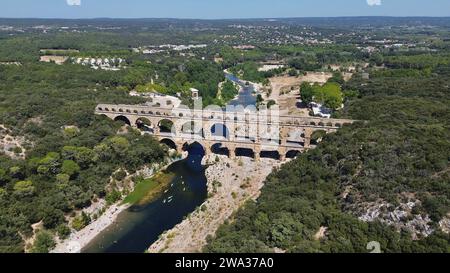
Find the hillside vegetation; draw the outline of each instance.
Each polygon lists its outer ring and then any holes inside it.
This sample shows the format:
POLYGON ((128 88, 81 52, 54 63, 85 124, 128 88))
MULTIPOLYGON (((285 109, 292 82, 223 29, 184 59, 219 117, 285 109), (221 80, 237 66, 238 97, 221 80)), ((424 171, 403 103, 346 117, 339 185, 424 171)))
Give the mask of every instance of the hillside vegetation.
MULTIPOLYGON (((389 73, 379 74, 373 80, 365 81, 358 77, 346 84, 345 89, 358 90, 359 96, 347 102, 345 110, 336 116, 366 121, 344 127, 335 134, 326 136, 319 146, 280 168, 269 177, 257 202, 251 202, 237 213, 234 220, 220 228, 215 238, 211 238, 205 252, 272 252, 278 249, 290 252, 368 252, 366 245, 372 241, 380 242, 382 252, 450 252, 450 236, 442 232, 439 222, 448 216, 450 209, 450 90, 449 86, 450 74, 442 71, 436 64, 433 75, 424 78, 410 77, 400 74, 390 77, 389 73), (410 201, 416 205, 397 221, 384 216, 401 209, 410 201), (374 207, 380 211, 380 215, 368 222, 357 219, 374 207), (418 218, 422 220, 426 224, 428 231, 420 230, 415 224, 418 218), (322 227, 323 234, 318 233, 322 227)), ((416 62, 417 58, 413 58, 410 62, 416 62)))

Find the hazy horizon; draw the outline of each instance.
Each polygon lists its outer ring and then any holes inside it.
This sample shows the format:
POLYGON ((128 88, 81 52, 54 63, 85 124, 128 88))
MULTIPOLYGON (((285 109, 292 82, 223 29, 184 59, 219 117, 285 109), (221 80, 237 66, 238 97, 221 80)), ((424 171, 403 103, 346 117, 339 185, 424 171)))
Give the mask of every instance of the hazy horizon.
POLYGON ((295 19, 322 19, 333 18, 337 19, 342 18, 449 18, 450 20, 450 16, 381 16, 375 15, 371 16, 367 16, 361 15, 363 16, 316 16, 280 17, 247 17, 225 18, 194 18, 172 17, 91 17, 69 18, 47 17, 0 17, 0 19, 14 19, 47 20, 99 20, 103 19, 118 20, 196 20, 209 21, 232 20, 272 20, 295 19))
POLYGON ((219 0, 215 1, 201 0, 168 0, 164 1, 150 0, 131 0, 127 1, 113 0, 42 0, 38 1, 30 0, 4 0, 0 12, 0 18, 35 19, 98 19, 102 18, 119 19, 194 19, 203 20, 246 19, 293 18, 359 17, 450 17, 450 1, 444 0, 435 0, 431 1, 419 0, 320 0, 313 1, 301 0, 288 0, 278 1, 275 5, 273 0, 229 0, 225 1, 219 0))

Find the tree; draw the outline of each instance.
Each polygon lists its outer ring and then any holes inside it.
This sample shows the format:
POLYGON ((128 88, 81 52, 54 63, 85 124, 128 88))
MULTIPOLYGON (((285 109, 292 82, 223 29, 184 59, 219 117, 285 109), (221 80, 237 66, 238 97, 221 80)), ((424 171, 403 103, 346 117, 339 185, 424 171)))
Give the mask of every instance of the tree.
POLYGON ((14 166, 9 169, 9 173, 11 176, 12 177, 18 179, 25 179, 24 174, 21 167, 17 166, 14 166))
POLYGON ((62 186, 67 184, 70 180, 70 176, 67 174, 63 173, 56 175, 56 179, 57 183, 58 183, 62 186))
POLYGON ((54 152, 50 152, 43 158, 39 161, 37 171, 39 174, 47 176, 57 173, 60 166, 60 156, 58 153, 54 152))
POLYGON ((83 211, 80 215, 74 218, 72 222, 72 227, 76 230, 78 231, 82 229, 88 225, 91 221, 91 220, 90 216, 83 211))
POLYGON ((186 74, 182 72, 178 72, 174 77, 174 79, 182 85, 185 84, 188 80, 188 78, 186 74))
POLYGON ((315 102, 320 103, 331 109, 336 109, 340 108, 343 102, 343 94, 340 87, 338 83, 329 82, 322 86, 316 84, 312 86, 307 83, 303 83, 301 87, 301 97, 303 102, 307 104, 314 101, 315 102))
POLYGON ((121 169, 114 174, 114 179, 118 180, 116 181, 121 181, 126 178, 127 174, 127 172, 125 170, 121 169))
POLYGON ((49 253, 49 252, 56 244, 54 240, 53 235, 49 232, 44 230, 39 232, 36 236, 36 237, 35 241, 31 250, 32 253, 49 253))
POLYGON ((62 165, 61 170, 61 171, 63 174, 67 174, 69 177, 73 177, 79 173, 80 169, 79 165, 75 162, 71 160, 65 160, 62 165))
POLYGON ((293 77, 298 76, 298 71, 295 69, 290 69, 288 73, 289 75, 289 76, 293 77))
POLYGON ((94 147, 94 151, 97 155, 100 161, 107 161, 111 159, 112 157, 112 152, 108 144, 103 142, 99 144, 94 147))
POLYGON ((118 137, 114 137, 109 140, 109 145, 117 157, 121 157, 125 155, 126 152, 130 146, 130 144, 128 140, 126 138, 117 136, 118 137))
POLYGON ((74 160, 77 153, 77 147, 71 146, 64 146, 61 153, 62 154, 62 158, 66 160, 74 160))
POLYGON ((334 83, 341 84, 341 85, 345 83, 344 79, 341 72, 334 72, 332 77, 327 81, 330 83, 334 83))
POLYGON ((108 205, 111 205, 117 202, 122 198, 122 194, 118 191, 117 190, 113 190, 107 194, 105 199, 106 199, 108 205))
POLYGON ((9 179, 5 170, 1 168, 0 169, 0 186, 4 185, 9 179))
POLYGON ((5 197, 7 194, 6 190, 2 188, 0 188, 0 198, 5 197))
POLYGON ((97 156, 93 150, 89 148, 85 147, 79 147, 81 148, 77 148, 77 151, 75 157, 75 161, 81 168, 86 169, 90 166, 90 164, 96 161, 97 160, 97 156))
POLYGON ((42 216, 43 223, 45 228, 50 229, 52 229, 56 227, 60 224, 64 222, 64 215, 62 211, 46 205, 47 206, 41 206, 40 209, 40 213, 42 216))
POLYGON ((371 55, 370 60, 370 61, 374 63, 378 66, 381 66, 382 65, 384 61, 384 56, 379 53, 375 53, 371 55))
POLYGON ((30 196, 34 194, 35 190, 35 188, 32 181, 28 180, 24 181, 20 181, 16 182, 13 188, 14 188, 14 194, 21 197, 30 196))
POLYGON ((305 82, 303 83, 302 84, 300 90, 301 99, 303 103, 308 104, 312 102, 314 97, 314 90, 313 88, 309 83, 305 82))
POLYGON ((69 227, 65 224, 62 224, 58 226, 56 230, 58 235, 60 239, 64 240, 65 239, 70 235, 71 231, 69 227))

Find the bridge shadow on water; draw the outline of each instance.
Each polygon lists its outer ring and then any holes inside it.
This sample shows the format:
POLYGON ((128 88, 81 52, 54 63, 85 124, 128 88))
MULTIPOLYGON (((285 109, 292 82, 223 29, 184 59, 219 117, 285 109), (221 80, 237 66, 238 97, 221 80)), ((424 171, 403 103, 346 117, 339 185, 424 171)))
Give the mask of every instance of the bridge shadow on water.
POLYGON ((201 165, 202 161, 202 160, 205 155, 205 151, 203 146, 197 142, 192 143, 194 144, 189 145, 185 145, 182 150, 188 151, 188 156, 186 160, 186 165, 191 171, 195 172, 199 172, 204 171, 205 167, 201 165))

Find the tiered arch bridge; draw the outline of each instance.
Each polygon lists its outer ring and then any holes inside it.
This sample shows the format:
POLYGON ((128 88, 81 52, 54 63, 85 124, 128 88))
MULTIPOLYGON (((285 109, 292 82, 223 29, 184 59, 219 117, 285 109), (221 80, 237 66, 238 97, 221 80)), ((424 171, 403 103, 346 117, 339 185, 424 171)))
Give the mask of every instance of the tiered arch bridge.
POLYGON ((353 120, 343 119, 327 119, 312 117, 306 117, 274 115, 260 115, 260 112, 238 111, 225 111, 221 109, 209 110, 196 110, 180 108, 172 109, 142 105, 123 105, 101 104, 96 107, 95 114, 104 115, 114 120, 123 122, 133 127, 141 129, 145 133, 151 134, 161 142, 180 152, 188 145, 195 143, 202 145, 206 155, 213 153, 227 154, 231 158, 241 155, 251 156, 257 160, 261 157, 269 157, 281 160, 294 157, 298 154, 316 146, 310 139, 315 131, 321 131, 328 133, 335 132, 342 126, 353 123, 353 120))

